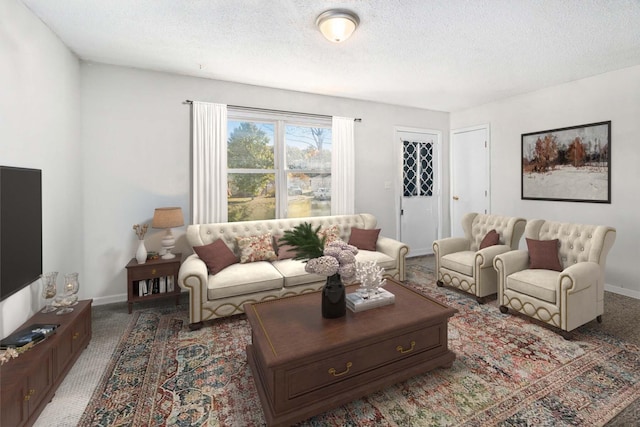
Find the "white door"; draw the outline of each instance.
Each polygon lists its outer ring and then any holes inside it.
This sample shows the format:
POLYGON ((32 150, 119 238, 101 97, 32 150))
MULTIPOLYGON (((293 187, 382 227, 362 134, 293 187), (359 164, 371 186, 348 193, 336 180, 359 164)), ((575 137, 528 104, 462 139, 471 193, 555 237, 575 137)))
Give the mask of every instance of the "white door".
POLYGON ((410 247, 409 256, 429 255, 433 253, 432 244, 437 239, 441 224, 440 146, 441 132, 409 128, 396 129, 396 135, 401 147, 402 159, 402 166, 400 224, 400 239, 410 247))
POLYGON ((489 125, 453 130, 451 134, 451 200, 450 204, 451 220, 451 237, 465 237, 461 225, 461 220, 464 214, 471 212, 484 213, 490 213, 490 186, 489 125))

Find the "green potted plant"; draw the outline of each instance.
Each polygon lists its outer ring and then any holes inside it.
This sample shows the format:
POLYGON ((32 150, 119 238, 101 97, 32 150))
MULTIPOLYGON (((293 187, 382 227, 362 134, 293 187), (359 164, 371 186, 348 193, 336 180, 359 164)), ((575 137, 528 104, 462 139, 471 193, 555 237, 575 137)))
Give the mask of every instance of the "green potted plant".
POLYGON ((336 318, 346 315, 346 298, 343 280, 350 282, 354 280, 356 271, 355 264, 355 256, 359 249, 340 240, 338 240, 326 244, 326 236, 320 237, 319 233, 321 226, 315 228, 309 223, 304 222, 290 230, 285 231, 283 236, 278 240, 282 243, 292 246, 296 255, 293 259, 302 260, 306 263, 305 272, 326 276, 327 280, 322 290, 322 315, 326 318, 336 318))

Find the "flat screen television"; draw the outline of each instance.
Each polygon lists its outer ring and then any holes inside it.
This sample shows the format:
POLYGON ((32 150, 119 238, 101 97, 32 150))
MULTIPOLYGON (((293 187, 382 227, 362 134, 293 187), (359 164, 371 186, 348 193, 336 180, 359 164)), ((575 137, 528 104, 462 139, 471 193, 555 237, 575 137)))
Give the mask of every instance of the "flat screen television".
POLYGON ((37 280, 42 273, 42 191, 41 170, 15 167, 0 166, 0 301, 5 299, 37 280))

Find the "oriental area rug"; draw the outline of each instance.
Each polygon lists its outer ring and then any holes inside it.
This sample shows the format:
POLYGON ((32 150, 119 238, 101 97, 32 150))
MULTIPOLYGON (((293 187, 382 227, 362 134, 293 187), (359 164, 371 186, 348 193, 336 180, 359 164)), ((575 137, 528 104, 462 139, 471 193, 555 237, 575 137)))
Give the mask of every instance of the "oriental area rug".
MULTIPOLYGON (((302 426, 602 426, 640 396, 640 348, 589 328, 580 328, 570 342, 552 331, 518 316, 500 314, 495 302, 478 306, 474 298, 446 288, 437 288, 432 272, 412 267, 406 284, 460 311, 449 322, 449 347, 458 356, 451 368, 435 370, 387 388, 302 422, 302 426)), ((138 311, 123 336, 80 422, 81 426, 265 426, 261 405, 246 358, 245 347, 250 341, 250 328, 244 315, 207 322, 200 331, 189 331, 187 309, 171 308, 138 311)))

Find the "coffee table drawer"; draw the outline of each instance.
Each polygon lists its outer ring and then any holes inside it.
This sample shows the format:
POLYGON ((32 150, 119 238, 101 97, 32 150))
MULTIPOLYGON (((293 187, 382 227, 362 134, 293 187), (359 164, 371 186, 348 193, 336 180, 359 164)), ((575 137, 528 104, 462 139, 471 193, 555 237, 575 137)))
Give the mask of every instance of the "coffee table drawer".
POLYGON ((447 336, 440 331, 441 325, 435 325, 429 328, 417 330, 384 340, 374 344, 366 346, 286 371, 285 376, 288 387, 287 393, 288 399, 294 399, 313 391, 341 381, 349 379, 376 368, 425 351, 446 351, 446 342, 442 343, 442 338, 447 336))

